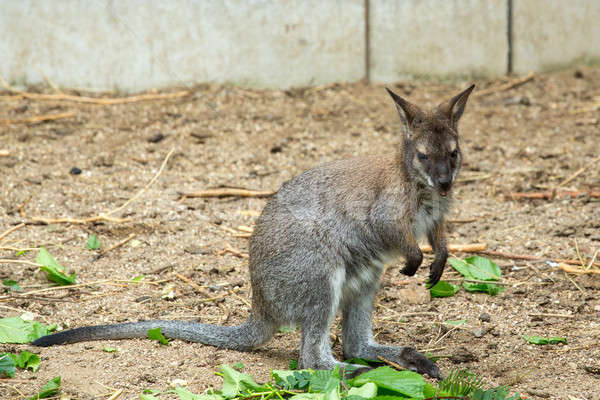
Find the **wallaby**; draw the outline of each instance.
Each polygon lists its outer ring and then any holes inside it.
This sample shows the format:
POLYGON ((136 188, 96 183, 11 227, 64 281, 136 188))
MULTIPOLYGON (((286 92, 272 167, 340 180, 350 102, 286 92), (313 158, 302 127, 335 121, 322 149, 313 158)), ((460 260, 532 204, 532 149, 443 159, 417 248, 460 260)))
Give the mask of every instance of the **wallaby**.
POLYGON ((375 342, 370 324, 375 295, 385 263, 400 254, 407 259, 402 273, 413 276, 421 264, 423 256, 417 240, 425 234, 436 254, 430 267, 429 285, 435 285, 441 277, 447 258, 443 221, 449 205, 450 190, 461 164, 457 127, 474 84, 448 101, 431 110, 423 110, 387 89, 395 103, 403 126, 401 145, 393 154, 357 158, 331 162, 307 171, 284 184, 267 204, 258 220, 250 242, 249 270, 252 289, 252 309, 248 319, 238 326, 219 326, 193 322, 157 320, 78 328, 57 333, 37 339, 32 345, 44 346, 92 340, 146 337, 148 329, 161 327, 165 336, 236 350, 251 350, 267 342, 281 326, 299 324, 302 330, 299 364, 301 368, 324 369, 349 366, 333 358, 328 331, 339 308, 343 315, 342 337, 344 358, 374 359, 382 356, 410 370, 436 378, 442 377, 438 366, 413 348, 382 345, 375 342))

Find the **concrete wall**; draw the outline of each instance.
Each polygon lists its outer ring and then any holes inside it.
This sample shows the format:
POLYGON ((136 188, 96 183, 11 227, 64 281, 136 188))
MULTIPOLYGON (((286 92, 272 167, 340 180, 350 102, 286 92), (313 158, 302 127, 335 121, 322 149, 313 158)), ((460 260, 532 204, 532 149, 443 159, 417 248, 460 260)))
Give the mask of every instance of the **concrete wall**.
MULTIPOLYGON (((366 0, 106 0, 3 0, 0 9, 0 74, 13 83, 28 84, 43 83, 42 71, 59 86, 126 90, 135 91, 175 85, 180 86, 203 82, 230 83, 256 87, 287 87, 358 81, 366 77, 366 0)), ((369 78, 375 82, 391 82, 411 76, 504 75, 508 63, 507 0, 369 0, 369 78)), ((567 3, 562 0, 513 0, 514 69, 519 73, 572 63, 575 59, 600 59, 600 1, 574 0, 567 3)))

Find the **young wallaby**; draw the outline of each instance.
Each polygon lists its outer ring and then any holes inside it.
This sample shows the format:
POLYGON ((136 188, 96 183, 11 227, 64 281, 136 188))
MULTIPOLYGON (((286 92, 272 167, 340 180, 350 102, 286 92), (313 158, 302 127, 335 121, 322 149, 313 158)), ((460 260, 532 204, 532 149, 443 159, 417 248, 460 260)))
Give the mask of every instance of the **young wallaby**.
POLYGON ((33 345, 44 346, 92 340, 146 337, 148 329, 161 327, 165 336, 236 350, 251 350, 267 342, 282 325, 300 325, 302 333, 299 363, 301 368, 324 369, 348 366, 334 358, 330 347, 329 330, 337 311, 341 308, 343 316, 342 336, 344 357, 374 359, 382 356, 410 370, 436 378, 442 378, 438 366, 413 348, 379 345, 373 338, 371 316, 375 295, 385 263, 400 255, 407 259, 401 273, 413 276, 423 259, 417 240, 425 234, 436 254, 430 268, 429 285, 439 282, 446 262, 447 254, 443 223, 449 204, 450 191, 461 165, 457 126, 474 84, 448 101, 431 110, 424 110, 388 90, 395 103, 403 125, 401 146, 391 154, 331 162, 305 172, 283 185, 265 207, 257 223, 250 242, 249 270, 252 289, 252 310, 246 322, 236 326, 219 326, 193 322, 155 320, 120 324, 76 328, 40 338, 33 345))

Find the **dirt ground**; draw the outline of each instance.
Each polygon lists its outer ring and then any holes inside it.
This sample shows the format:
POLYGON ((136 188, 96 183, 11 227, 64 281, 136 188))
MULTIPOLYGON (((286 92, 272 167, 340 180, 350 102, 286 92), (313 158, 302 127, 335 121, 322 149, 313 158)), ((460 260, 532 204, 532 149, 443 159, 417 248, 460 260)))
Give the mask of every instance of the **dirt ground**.
MULTIPOLYGON (((141 197, 114 216, 130 218, 127 222, 29 224, 11 233, 0 244, 0 258, 17 258, 8 247, 26 248, 44 246, 81 282, 110 281, 86 286, 25 295, 0 293, 0 316, 16 316, 28 311, 45 323, 57 323, 61 328, 145 319, 181 319, 223 324, 240 323, 248 314, 249 285, 246 258, 222 250, 229 246, 247 253, 248 239, 234 235, 240 225, 252 226, 267 199, 253 198, 181 199, 180 193, 221 186, 271 190, 305 170, 325 161, 393 151, 398 142, 400 125, 390 98, 381 85, 343 84, 313 89, 255 90, 209 85, 194 87, 188 97, 109 106, 58 101, 29 100, 4 94, 0 99, 0 149, 10 153, 0 157, 0 232, 37 217, 92 217, 120 206, 153 179, 170 149, 176 149, 163 172, 141 197), (86 239, 96 232, 104 249, 136 233, 135 239, 95 260, 96 252, 85 249, 86 239), (25 124, 14 121, 39 115, 73 112, 74 116, 53 121, 25 124), (145 274, 144 284, 122 282, 145 274), (172 287, 175 299, 161 298, 172 287), (77 175, 70 173, 74 166, 82 171, 77 175)), ((499 80, 479 81, 460 125, 464 164, 454 191, 455 200, 448 231, 451 244, 484 243, 492 250, 550 258, 577 258, 575 246, 587 261, 600 249, 600 199, 586 197, 519 201, 505 197, 506 192, 550 190, 583 166, 587 168, 563 188, 600 191, 600 162, 590 162, 600 155, 600 67, 586 67, 535 76, 534 80, 516 88, 483 96, 476 92, 504 84, 499 80)), ((379 341, 412 346, 444 356, 438 363, 444 372, 464 366, 483 376, 487 385, 508 384, 531 399, 600 399, 600 275, 567 275, 546 263, 494 258, 502 268, 506 291, 494 297, 461 291, 454 297, 432 300, 421 295, 428 268, 409 279, 398 272, 402 262, 388 266, 377 301, 373 324, 379 341), (536 346, 525 343, 522 335, 567 336, 569 345, 536 346), (468 323, 453 330, 440 322, 463 319, 468 323)), ((223 364, 245 363, 245 370, 264 382, 272 369, 287 368, 289 360, 298 356, 299 332, 279 334, 260 350, 244 353, 177 341, 166 347, 147 340, 92 342, 42 349, 24 345, 0 345, 0 352, 28 349, 41 354, 42 366, 36 373, 19 370, 13 379, 0 379, 0 399, 14 399, 33 394, 53 376, 63 376, 62 393, 72 399, 106 399, 117 389, 124 389, 121 399, 135 399, 146 388, 166 389, 174 379, 183 379, 194 393, 221 382, 214 372, 223 364), (118 352, 103 352, 103 346, 116 347, 118 352)), ((403 82, 391 87, 417 104, 432 106, 468 85, 467 81, 444 85, 427 82, 403 82)), ((0 279, 15 279, 28 291, 50 286, 43 273, 30 264, 0 263, 0 279)), ((443 280, 460 278, 448 265, 443 280)), ((339 318, 332 328, 332 337, 340 338, 339 318)), ((35 261, 35 250, 17 259, 35 261)), ((336 339, 333 350, 341 358, 341 345, 336 339)))

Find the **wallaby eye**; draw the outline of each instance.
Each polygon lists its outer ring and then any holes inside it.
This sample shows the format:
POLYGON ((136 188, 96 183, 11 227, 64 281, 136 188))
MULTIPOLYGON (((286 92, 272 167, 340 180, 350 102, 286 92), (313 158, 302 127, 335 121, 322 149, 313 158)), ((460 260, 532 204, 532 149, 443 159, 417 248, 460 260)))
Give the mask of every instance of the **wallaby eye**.
POLYGON ((417 156, 420 161, 424 161, 428 159, 427 155, 423 153, 419 152, 417 152, 417 156))
POLYGON ((456 158, 458 154, 457 149, 455 149, 451 152, 450 156, 453 158, 456 158))

